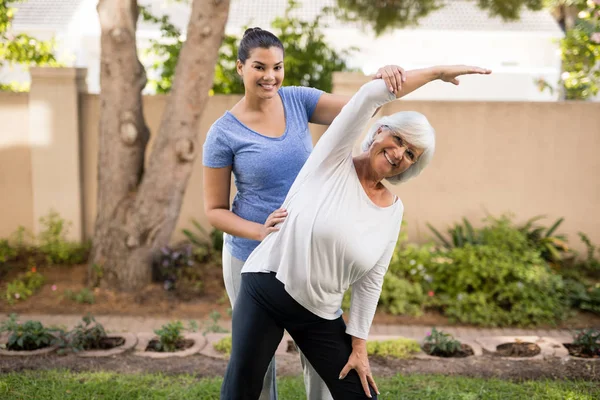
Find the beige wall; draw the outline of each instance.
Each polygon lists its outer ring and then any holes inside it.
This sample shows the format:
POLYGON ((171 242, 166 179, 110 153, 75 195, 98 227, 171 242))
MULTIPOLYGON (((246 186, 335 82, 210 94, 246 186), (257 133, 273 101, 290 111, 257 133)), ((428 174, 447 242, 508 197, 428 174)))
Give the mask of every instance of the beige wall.
MULTIPOLYGON (((573 244, 577 241, 576 233, 580 230, 589 234, 594 242, 600 243, 600 182, 596 175, 600 168, 600 103, 447 102, 401 101, 383 107, 381 115, 403 110, 416 110, 425 114, 437 131, 437 151, 432 163, 419 178, 393 189, 404 202, 407 227, 411 240, 418 241, 428 240, 430 234, 424 223, 428 222, 441 229, 465 216, 477 225, 487 212, 494 215, 512 211, 519 221, 541 214, 549 215, 545 223, 549 226, 557 217, 566 217, 560 231, 568 234, 573 244)), ((0 218, 0 237, 5 237, 20 225, 33 226, 30 149, 22 138, 27 136, 27 125, 18 121, 27 121, 28 95, 0 95, 0 115, 12 139, 6 139, 4 126, 0 140, 0 218)), ((96 196, 97 135, 99 103, 97 95, 80 96, 80 117, 82 224, 84 237, 89 238, 93 232, 96 196)), ((185 195, 180 217, 173 240, 182 239, 181 228, 190 227, 192 217, 206 225, 202 197, 202 159, 199 155, 185 195)), ((240 96, 212 96, 209 101, 199 127, 199 142, 203 144, 206 132, 212 123, 238 100, 240 96)), ((144 97, 144 111, 152 134, 157 132, 166 96, 144 97)), ((336 77, 337 93, 351 93, 364 81, 364 77, 336 77)), ((322 127, 310 127, 315 141, 323 132, 322 127)), ((76 194, 64 192, 66 198, 76 194)))
POLYGON ((28 119, 29 95, 25 93, 10 93, 0 92, 0 238, 6 238, 11 234, 21 225, 30 230, 33 230, 33 195, 32 190, 31 151, 28 135, 29 130, 28 119))

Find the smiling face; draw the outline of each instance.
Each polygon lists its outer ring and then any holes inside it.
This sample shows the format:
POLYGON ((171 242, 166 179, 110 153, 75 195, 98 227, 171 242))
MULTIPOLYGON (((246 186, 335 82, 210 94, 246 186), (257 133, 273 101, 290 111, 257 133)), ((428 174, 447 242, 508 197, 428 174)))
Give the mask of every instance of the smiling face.
POLYGON ((246 96, 250 96, 267 99, 273 97, 281 86, 284 78, 283 52, 279 47, 272 46, 267 49, 259 47, 255 48, 250 51, 249 56, 243 64, 239 59, 236 66, 238 74, 242 77, 245 89, 246 96))
POLYGON ((369 157, 371 166, 378 176, 385 178, 395 176, 405 171, 413 165, 423 153, 423 149, 418 148, 410 144, 403 139, 399 133, 393 132, 386 126, 380 126, 375 134, 373 142, 369 149, 369 157))

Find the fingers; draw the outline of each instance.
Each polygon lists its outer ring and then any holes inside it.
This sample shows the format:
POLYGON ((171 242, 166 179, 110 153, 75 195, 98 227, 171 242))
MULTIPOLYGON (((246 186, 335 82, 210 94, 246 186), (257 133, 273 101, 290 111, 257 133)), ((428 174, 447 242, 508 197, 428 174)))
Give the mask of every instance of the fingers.
POLYGON ((380 394, 380 391, 379 391, 377 386, 372 376, 372 375, 368 374, 367 377, 369 383, 373 388, 378 395, 380 394))
POLYGON ((369 385, 368 383, 367 376, 366 374, 359 372, 359 375, 363 389, 368 398, 372 398, 369 385))
POLYGON ((402 82, 406 81, 406 73, 404 69, 398 66, 394 65, 391 65, 380 68, 375 76, 375 79, 383 79, 390 92, 395 93, 401 90, 402 86, 402 82))
POLYGON ((347 363, 342 370, 339 375, 339 378, 340 380, 345 378, 346 377, 348 373, 352 368, 349 363, 347 363))

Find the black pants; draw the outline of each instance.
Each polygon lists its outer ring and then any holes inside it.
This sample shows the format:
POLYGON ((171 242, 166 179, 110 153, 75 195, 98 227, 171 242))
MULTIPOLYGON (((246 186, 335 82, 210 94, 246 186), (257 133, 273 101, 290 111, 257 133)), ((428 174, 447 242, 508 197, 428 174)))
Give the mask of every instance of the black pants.
MULTIPOLYGON (((353 369, 343 380, 339 380, 339 375, 352 352, 350 336, 345 333, 345 323, 341 317, 335 320, 326 320, 315 315, 300 305, 286 292, 282 283, 277 280, 274 273, 243 273, 240 291, 233 310, 232 331, 232 350, 221 390, 221 400, 259 399, 265 372, 286 329, 308 360, 327 385, 334 399, 350 400, 355 399, 368 399, 363 389, 357 372, 353 369)), ((377 398, 375 391, 371 388, 372 400, 377 398)))

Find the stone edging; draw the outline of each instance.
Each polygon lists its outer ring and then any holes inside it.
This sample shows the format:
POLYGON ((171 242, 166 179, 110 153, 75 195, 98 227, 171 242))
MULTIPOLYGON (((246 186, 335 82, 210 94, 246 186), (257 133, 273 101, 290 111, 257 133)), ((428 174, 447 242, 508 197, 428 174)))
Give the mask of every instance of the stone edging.
POLYGON ((191 333, 183 335, 185 339, 190 339, 194 341, 193 346, 185 350, 174 352, 157 352, 145 351, 146 348, 151 340, 157 338, 155 333, 137 333, 138 342, 135 347, 135 351, 133 354, 137 356, 159 359, 174 357, 186 357, 200 352, 206 345, 207 341, 203 335, 198 333, 191 333))
POLYGON ((536 336, 493 336, 476 339, 486 353, 494 354, 498 345, 506 343, 512 343, 519 341, 533 343, 539 346, 541 351, 538 355, 531 357, 498 357, 499 359, 512 360, 536 360, 559 357, 560 358, 565 358, 569 356, 568 350, 557 340, 553 338, 536 336))
MULTIPOLYGON (((46 355, 51 353, 57 350, 59 346, 57 345, 53 345, 41 349, 29 351, 14 351, 0 348, 0 356, 9 356, 26 357, 33 356, 46 355)), ((8 334, 0 335, 0 344, 7 344, 9 336, 8 334)))
POLYGON ((117 338, 121 337, 125 339, 125 341, 123 345, 111 349, 105 350, 92 350, 82 351, 75 354, 80 357, 107 357, 121 354, 125 352, 130 350, 136 346, 138 339, 136 335, 132 333, 111 333, 106 335, 109 338, 117 338))

